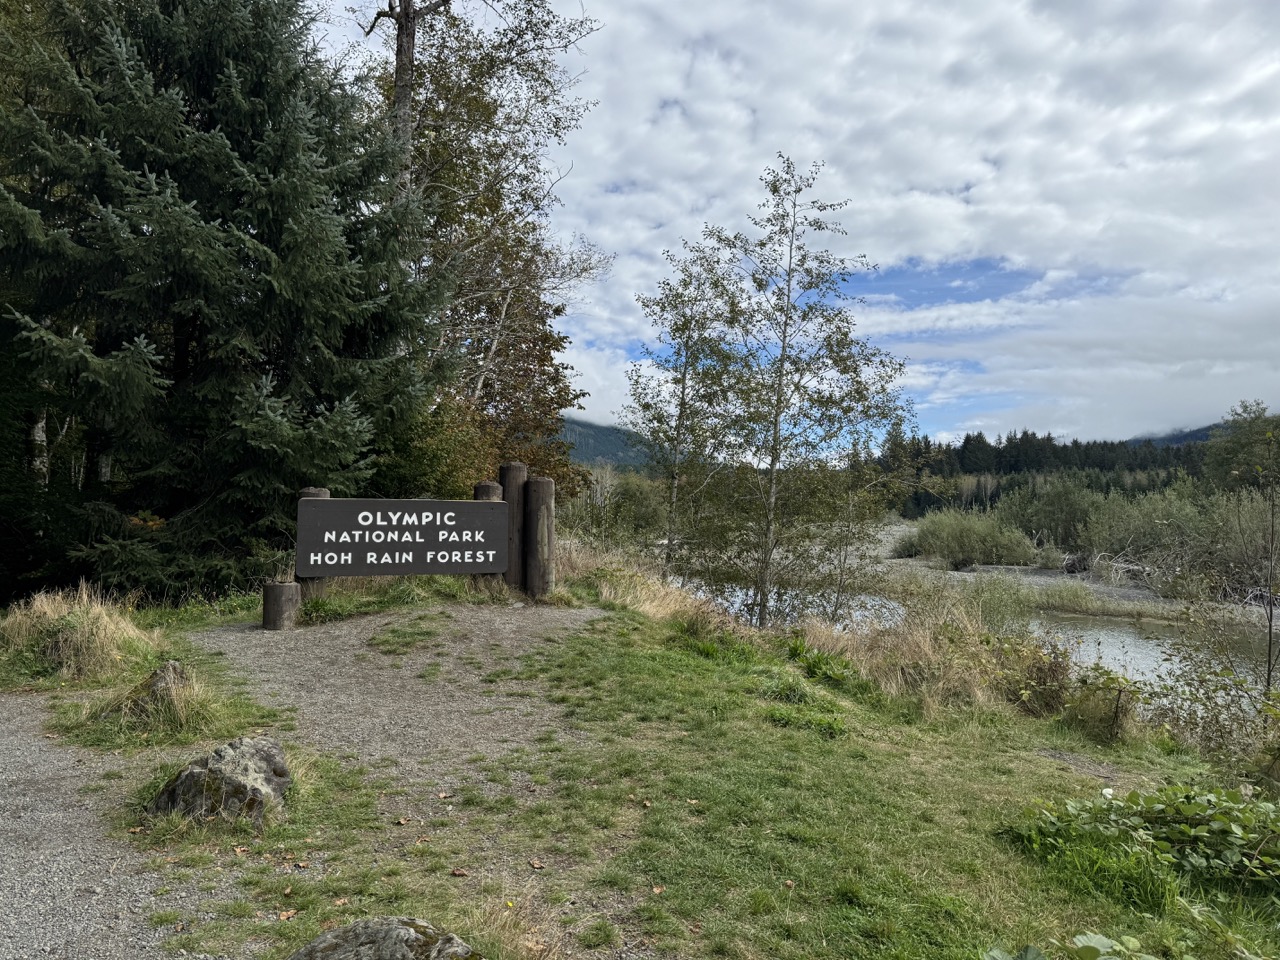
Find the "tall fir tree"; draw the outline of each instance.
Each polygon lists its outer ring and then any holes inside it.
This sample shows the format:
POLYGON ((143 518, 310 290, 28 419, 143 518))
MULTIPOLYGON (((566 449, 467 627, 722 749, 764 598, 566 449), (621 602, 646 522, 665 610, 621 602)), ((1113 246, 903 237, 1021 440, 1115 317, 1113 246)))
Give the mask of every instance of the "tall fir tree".
POLYGON ((304 485, 324 485, 341 494, 358 490, 376 453, 391 446, 425 391, 419 354, 432 348, 429 319, 439 304, 430 284, 415 283, 408 266, 421 254, 424 202, 395 188, 400 155, 387 123, 366 109, 375 97, 320 58, 299 0, 35 0, 31 28, 21 34, 0 22, 0 290, 5 365, 21 374, 21 385, 4 398, 24 427, 2 447, 7 475, 21 475, 13 506, 27 509, 27 535, 49 541, 41 554, 8 558, 9 573, 41 580, 88 572, 109 586, 169 592, 224 588, 270 571, 272 552, 287 548, 295 492, 304 485))

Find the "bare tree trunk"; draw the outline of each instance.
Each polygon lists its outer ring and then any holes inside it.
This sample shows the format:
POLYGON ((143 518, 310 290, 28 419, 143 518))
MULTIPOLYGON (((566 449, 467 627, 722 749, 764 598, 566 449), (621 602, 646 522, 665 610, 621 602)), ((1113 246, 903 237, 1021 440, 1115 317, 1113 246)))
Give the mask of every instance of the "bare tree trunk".
POLYGON ((415 126, 413 108, 413 91, 415 68, 416 31, 418 18, 423 15, 431 15, 449 6, 451 0, 434 0, 421 9, 415 8, 415 0, 388 0, 387 9, 379 10, 365 32, 366 37, 371 34, 379 21, 385 17, 395 22, 396 32, 392 112, 393 127, 402 152, 402 165, 399 178, 398 191, 402 196, 412 187, 412 155, 415 126))
POLYGON ((481 365, 481 369, 471 393, 471 399, 476 402, 480 400, 484 385, 505 330, 507 313, 515 291, 508 290, 500 308, 498 321, 493 332, 489 348, 481 365))
POLYGON ((782 446, 782 420, 786 401, 786 377, 794 306, 793 287, 798 221, 797 202, 794 195, 791 200, 790 232, 785 269, 785 295, 784 314, 780 336, 772 415, 770 461, 768 471, 768 489, 764 531, 757 582, 758 597, 757 624, 762 629, 769 625, 769 597, 773 583, 778 491, 782 446))
POLYGON ((412 186, 412 153, 414 126, 413 107, 413 89, 415 58, 417 15, 413 0, 399 0, 399 15, 395 17, 396 29, 396 38, 392 109, 394 129, 402 152, 401 191, 407 192, 412 186))
POLYGON ((31 445, 32 449, 31 464, 32 471, 40 485, 47 487, 49 480, 50 461, 47 434, 47 411, 41 410, 37 419, 31 430, 31 445))

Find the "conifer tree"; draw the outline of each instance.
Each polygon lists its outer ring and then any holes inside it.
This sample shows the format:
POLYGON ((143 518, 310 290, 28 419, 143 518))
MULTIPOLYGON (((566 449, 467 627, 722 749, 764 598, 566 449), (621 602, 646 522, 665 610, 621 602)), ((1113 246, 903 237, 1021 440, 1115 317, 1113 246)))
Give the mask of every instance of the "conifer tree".
POLYGON ((406 267, 420 254, 421 200, 395 191, 399 154, 386 123, 366 110, 372 96, 320 59, 299 0, 33 0, 35 29, 22 37, 0 23, 0 307, 5 360, 24 375, 16 406, 24 424, 23 442, 3 447, 9 471, 20 458, 26 491, 58 522, 37 524, 58 541, 45 561, 65 554, 109 585, 169 591, 228 586, 264 569, 247 562, 286 545, 296 491, 307 484, 353 493, 425 391, 416 356, 430 338, 433 295, 406 267))

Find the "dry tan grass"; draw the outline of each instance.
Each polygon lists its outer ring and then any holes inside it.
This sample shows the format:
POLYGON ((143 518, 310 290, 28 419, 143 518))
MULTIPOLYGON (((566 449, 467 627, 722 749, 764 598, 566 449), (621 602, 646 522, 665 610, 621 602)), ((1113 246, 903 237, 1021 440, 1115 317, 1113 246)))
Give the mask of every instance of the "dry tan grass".
POLYGON ((559 960, 566 956, 566 929, 554 911, 540 902, 531 886, 525 885, 518 888, 506 890, 501 895, 480 897, 470 900, 459 925, 459 931, 466 930, 468 938, 483 938, 491 953, 508 960, 559 960))
POLYGON ((579 539, 563 538, 557 540, 555 554, 555 572, 557 584, 571 580, 597 576, 604 572, 638 572, 656 576, 658 572, 657 566, 641 554, 608 549, 579 539))
POLYGON ((1001 674, 1007 665, 1000 651, 983 642, 984 632, 969 619, 958 620, 927 616, 910 616, 899 626, 862 632, 836 631, 830 624, 807 620, 802 626, 806 647, 845 658, 861 674, 890 695, 919 696, 927 708, 954 703, 984 704, 1003 700, 1001 674))
POLYGON ((806 646, 846 658, 860 674, 876 683, 886 694, 918 697, 927 713, 949 704, 983 705, 1019 698, 1031 709, 1057 695, 1047 685, 1065 683, 1058 659, 1024 629, 1013 628, 991 597, 973 589, 958 589, 936 578, 923 589, 900 595, 906 613, 898 625, 861 631, 839 631, 818 620, 802 624, 806 646))
POLYGON ((166 648, 158 633, 143 631, 133 624, 124 609, 108 600, 98 591, 82 582, 77 590, 42 592, 12 607, 0 625, 0 650, 28 655, 49 671, 69 678, 84 679, 100 678, 119 671, 121 663, 155 656, 166 648))

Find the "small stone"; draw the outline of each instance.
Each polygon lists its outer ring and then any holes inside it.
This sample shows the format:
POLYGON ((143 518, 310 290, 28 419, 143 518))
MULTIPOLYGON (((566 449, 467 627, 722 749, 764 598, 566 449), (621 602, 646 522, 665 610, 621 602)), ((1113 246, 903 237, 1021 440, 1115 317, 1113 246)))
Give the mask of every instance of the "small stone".
POLYGON ((322 935, 290 956, 288 960, 484 960, 456 935, 439 930, 427 921, 404 917, 380 917, 360 921, 322 935))

